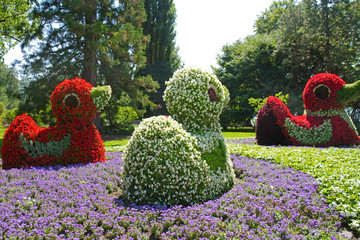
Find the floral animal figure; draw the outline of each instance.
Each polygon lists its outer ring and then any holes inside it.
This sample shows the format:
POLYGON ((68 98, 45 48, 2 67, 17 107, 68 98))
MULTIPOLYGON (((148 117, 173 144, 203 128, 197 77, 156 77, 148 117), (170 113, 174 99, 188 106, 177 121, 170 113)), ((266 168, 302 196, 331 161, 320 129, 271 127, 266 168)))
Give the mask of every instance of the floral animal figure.
POLYGON ((26 114, 21 115, 15 118, 8 128, 5 134, 1 151, 3 163, 2 166, 5 169, 35 166, 62 165, 96 162, 105 162, 105 152, 102 140, 100 135, 93 123, 93 119, 98 111, 99 111, 106 105, 110 98, 111 94, 111 90, 110 86, 106 86, 94 87, 83 79, 76 78, 71 80, 65 80, 57 86, 51 96, 52 111, 57 120, 56 125, 45 128, 37 126, 33 119, 26 114))
POLYGON ((328 73, 322 73, 314 76, 307 82, 303 94, 305 111, 303 116, 294 116, 283 102, 276 97, 269 97, 265 104, 259 112, 256 127, 256 138, 259 145, 287 145, 310 146, 326 147, 327 146, 359 145, 360 141, 356 128, 345 110, 345 104, 360 98, 360 81, 350 84, 346 84, 339 76, 328 73))
POLYGON ((167 87, 163 96, 171 116, 158 116, 145 119, 134 132, 125 150, 123 176, 123 198, 125 202, 143 205, 172 205, 177 204, 186 205, 214 198, 228 190, 234 185, 234 173, 228 151, 220 128, 219 117, 229 98, 229 92, 214 75, 199 69, 190 68, 178 70, 170 80, 166 83, 167 87))

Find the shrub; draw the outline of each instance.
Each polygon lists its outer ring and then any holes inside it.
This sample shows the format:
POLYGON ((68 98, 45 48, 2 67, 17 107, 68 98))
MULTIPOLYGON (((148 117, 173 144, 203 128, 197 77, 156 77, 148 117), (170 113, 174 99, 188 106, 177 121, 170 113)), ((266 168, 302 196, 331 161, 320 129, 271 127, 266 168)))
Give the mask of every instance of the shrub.
MULTIPOLYGON (((263 107, 267 100, 267 96, 266 98, 250 98, 248 99, 249 105, 253 106, 255 111, 258 112, 263 107)), ((277 97, 286 104, 287 104, 287 99, 289 98, 289 94, 284 95, 282 94, 284 93, 280 92, 276 94, 275 93, 275 97, 277 97)))
POLYGON ((100 117, 103 123, 103 130, 107 133, 125 133, 130 134, 134 131, 134 127, 131 121, 134 120, 138 119, 139 117, 137 113, 133 107, 129 106, 119 106, 117 111, 115 115, 111 117, 112 124, 110 124, 109 119, 109 113, 112 113, 110 112, 105 112, 100 115, 100 117))
POLYGON ((3 119, 7 111, 4 103, 2 102, 0 102, 0 125, 3 125, 4 124, 3 119))
POLYGON ((2 123, 5 124, 9 124, 14 120, 18 113, 18 108, 15 108, 7 111, 6 112, 2 119, 2 123))
POLYGON ((2 102, 0 102, 0 115, 2 115, 6 113, 6 108, 4 103, 2 102))

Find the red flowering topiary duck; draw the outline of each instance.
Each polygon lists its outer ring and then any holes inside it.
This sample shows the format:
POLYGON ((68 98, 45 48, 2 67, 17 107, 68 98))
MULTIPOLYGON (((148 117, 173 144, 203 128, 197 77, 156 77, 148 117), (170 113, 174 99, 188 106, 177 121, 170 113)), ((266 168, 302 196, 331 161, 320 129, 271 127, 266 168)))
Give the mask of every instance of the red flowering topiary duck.
POLYGON ((360 81, 350 84, 346 84, 339 76, 328 73, 322 73, 314 76, 307 82, 303 94, 305 111, 303 116, 296 116, 292 115, 287 107, 281 100, 276 97, 268 97, 267 101, 259 112, 256 125, 256 138, 259 145, 290 145, 327 147, 325 146, 360 145, 360 140, 356 128, 345 110, 345 104, 360 98, 360 81))
POLYGON ((93 123, 93 119, 98 111, 106 105, 110 98, 111 94, 111 90, 110 86, 106 86, 94 87, 83 79, 76 78, 71 80, 66 79, 56 87, 51 96, 52 111, 57 121, 55 126, 44 128, 37 126, 31 117, 26 114, 21 115, 15 118, 8 128, 5 134, 1 151, 3 163, 2 166, 5 169, 36 166, 61 165, 105 161, 105 152, 102 140, 100 135, 93 123))

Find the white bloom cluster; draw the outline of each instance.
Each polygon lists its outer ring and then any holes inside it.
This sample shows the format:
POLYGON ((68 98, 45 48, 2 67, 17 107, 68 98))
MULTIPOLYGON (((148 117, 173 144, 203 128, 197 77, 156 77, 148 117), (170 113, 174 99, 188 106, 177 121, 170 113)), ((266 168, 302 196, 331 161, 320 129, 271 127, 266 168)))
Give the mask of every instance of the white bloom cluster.
POLYGON ((344 108, 340 109, 336 109, 322 110, 316 111, 314 112, 310 110, 306 110, 304 111, 304 115, 316 117, 327 117, 338 116, 345 120, 348 124, 350 128, 354 130, 357 135, 358 135, 357 129, 356 128, 352 120, 348 114, 346 112, 344 108))
POLYGON ((109 86, 99 86, 97 87, 93 87, 91 90, 91 94, 94 104, 95 105, 98 112, 100 112, 107 104, 111 97, 112 91, 111 87, 109 86))
POLYGON ((169 112, 174 119, 182 123, 185 129, 192 132, 212 130, 218 127, 219 118, 222 111, 229 99, 228 93, 217 78, 212 74, 201 69, 189 68, 176 71, 171 79, 165 83, 167 86, 163 97, 169 112), (211 99, 211 95, 213 95, 214 99, 211 99))
POLYGON ((331 120, 329 119, 325 120, 322 124, 316 127, 309 127, 308 129, 304 127, 297 125, 288 118, 286 118, 284 127, 285 126, 291 138, 292 137, 293 137, 302 143, 308 145, 315 145, 328 142, 332 137, 332 129, 331 120))
POLYGON ((123 187, 123 192, 124 200, 131 203, 142 204, 159 204, 163 205, 182 204, 188 204, 205 200, 208 191, 207 187, 210 181, 209 172, 209 167, 201 157, 201 153, 197 149, 197 140, 184 130, 181 124, 170 117, 158 116, 145 119, 134 132, 132 137, 128 144, 124 154, 123 187))
POLYGON ((358 220, 354 220, 350 223, 350 227, 359 231, 360 229, 360 221, 358 220))
POLYGON ((125 201, 138 204, 163 204, 167 205, 180 204, 185 205, 204 201, 218 196, 233 187, 235 176, 230 158, 219 123, 219 117, 225 105, 229 100, 228 91, 213 74, 197 69, 184 69, 176 72, 168 82, 164 97, 168 110, 172 117, 159 116, 146 119, 138 126, 127 146, 124 157, 123 188, 125 201))
POLYGON ((123 194, 125 202, 140 204, 156 204, 169 205, 180 204, 184 205, 201 202, 214 198, 228 190, 233 186, 235 176, 229 152, 226 147, 225 140, 221 133, 219 117, 225 105, 229 100, 229 93, 215 76, 202 70, 189 68, 177 71, 167 83, 167 87, 164 94, 164 99, 167 105, 168 110, 172 117, 161 116, 144 119, 135 131, 128 144, 124 154, 123 189, 123 194))
POLYGON ((218 129, 218 131, 210 131, 196 132, 194 133, 190 132, 192 136, 193 136, 197 139, 198 147, 199 148, 201 152, 211 152, 215 150, 218 147, 220 139, 223 138, 223 137, 220 130, 220 125, 218 129))

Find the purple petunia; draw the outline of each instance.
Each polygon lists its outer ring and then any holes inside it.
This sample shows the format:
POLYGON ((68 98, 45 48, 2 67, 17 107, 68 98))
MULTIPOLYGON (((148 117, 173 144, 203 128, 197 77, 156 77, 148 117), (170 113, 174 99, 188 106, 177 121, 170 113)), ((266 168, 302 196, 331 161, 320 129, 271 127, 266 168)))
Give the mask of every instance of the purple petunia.
POLYGON ((256 144, 257 142, 255 138, 245 138, 237 139, 233 139, 229 138, 231 139, 226 139, 227 144, 228 143, 243 144, 256 144))
POLYGON ((232 156, 237 181, 235 187, 219 198, 188 207, 178 206, 146 206, 126 205, 119 199, 122 167, 122 153, 112 152, 106 154, 107 162, 63 167, 0 170, 0 239, 24 239, 37 236, 41 238, 64 239, 140 239, 331 239, 339 239, 338 231, 341 219, 335 211, 325 204, 325 200, 316 192, 317 184, 313 177, 295 170, 264 161, 237 156, 232 156))

